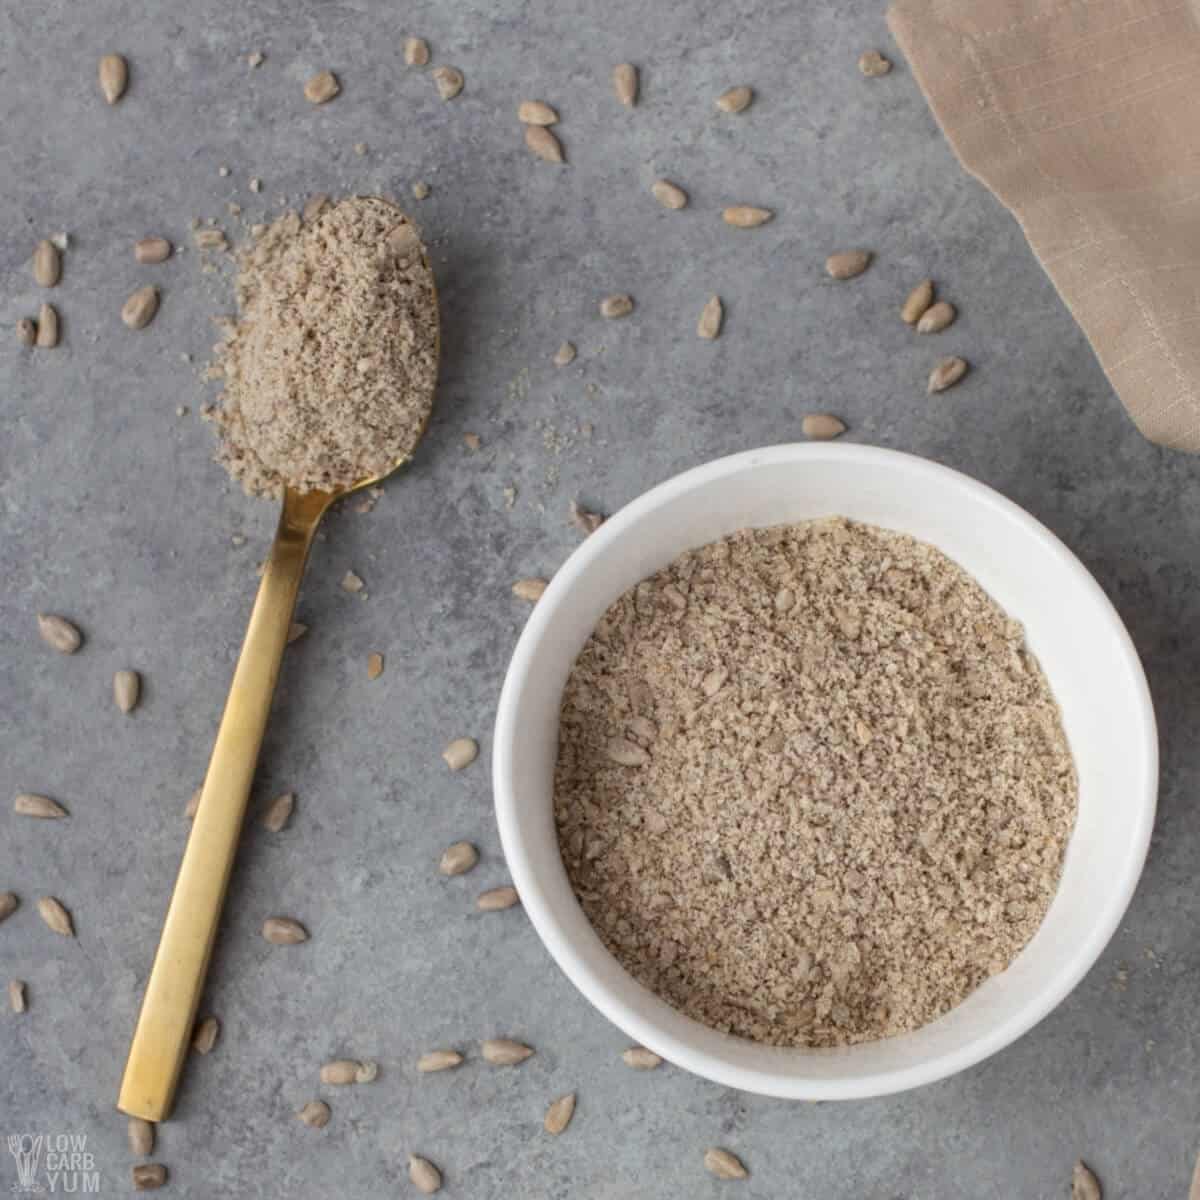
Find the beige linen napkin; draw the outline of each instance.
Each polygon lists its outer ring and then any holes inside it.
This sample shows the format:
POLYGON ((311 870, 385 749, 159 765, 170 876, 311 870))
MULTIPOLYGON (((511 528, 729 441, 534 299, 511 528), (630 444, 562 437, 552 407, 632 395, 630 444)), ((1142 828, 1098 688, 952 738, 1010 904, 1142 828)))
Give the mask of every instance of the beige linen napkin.
POLYGON ((1091 342, 1107 375, 1142 433, 1154 441, 1187 451, 1200 451, 1200 0, 897 0, 888 14, 888 22, 958 159, 1013 212, 1040 261, 1091 342))

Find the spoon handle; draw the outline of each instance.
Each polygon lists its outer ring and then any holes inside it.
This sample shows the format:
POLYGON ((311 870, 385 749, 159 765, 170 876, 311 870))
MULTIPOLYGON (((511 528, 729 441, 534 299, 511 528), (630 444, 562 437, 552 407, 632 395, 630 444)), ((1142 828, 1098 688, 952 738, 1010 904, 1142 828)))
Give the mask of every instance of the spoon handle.
POLYGON ((312 538, 331 497, 324 493, 299 494, 286 492, 279 525, 250 619, 149 979, 120 1090, 118 1108, 125 1113, 155 1122, 169 1114, 193 1027, 273 697, 297 595, 312 538))

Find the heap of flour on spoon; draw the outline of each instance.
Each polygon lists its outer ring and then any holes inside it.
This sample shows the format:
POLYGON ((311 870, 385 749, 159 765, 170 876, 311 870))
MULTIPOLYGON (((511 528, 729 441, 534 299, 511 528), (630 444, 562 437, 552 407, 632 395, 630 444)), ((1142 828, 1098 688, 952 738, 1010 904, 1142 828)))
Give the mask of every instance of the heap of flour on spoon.
POLYGON ((429 415, 436 381, 438 348, 436 295, 418 234, 397 208, 383 200, 353 197, 338 202, 304 223, 295 212, 282 216, 238 253, 237 316, 217 350, 212 372, 224 381, 221 401, 211 412, 219 437, 217 457, 251 495, 280 495, 285 486, 303 492, 343 488, 386 473, 411 456, 429 415))

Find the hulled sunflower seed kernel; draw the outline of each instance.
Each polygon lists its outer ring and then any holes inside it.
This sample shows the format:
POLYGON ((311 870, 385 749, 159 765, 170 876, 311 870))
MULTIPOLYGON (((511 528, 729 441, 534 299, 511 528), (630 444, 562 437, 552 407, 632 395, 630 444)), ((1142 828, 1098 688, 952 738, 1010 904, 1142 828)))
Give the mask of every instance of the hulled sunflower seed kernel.
POLYGON ((433 1073, 455 1068, 463 1062, 463 1057, 458 1051, 442 1049, 428 1052, 420 1056, 417 1062, 417 1070, 422 1073, 433 1073))
POLYGON ((492 1065, 501 1066, 511 1066, 520 1064, 531 1056, 534 1052, 529 1046, 508 1038, 485 1039, 481 1044, 481 1054, 485 1061, 492 1065))
POLYGON ((153 319, 159 306, 159 291, 154 285, 148 285, 137 290, 127 299, 121 310, 121 318, 125 325, 132 330, 144 329, 153 319))
POLYGON ((564 163, 565 157, 561 143, 552 131, 543 125, 525 125, 524 139, 527 148, 544 161, 557 164, 564 163))
POLYGON ((305 1104, 296 1114, 298 1119, 306 1125, 312 1128, 323 1128, 328 1124, 331 1117, 331 1111, 328 1104, 319 1100, 314 1100, 305 1104))
POLYGON ((806 414, 802 419, 801 425, 804 435, 811 440, 831 440, 838 437, 846 431, 846 424, 833 414, 806 414))
POLYGON ((36 342, 38 329, 35 321, 29 318, 21 318, 16 324, 16 331, 19 342, 26 346, 34 346, 36 342))
POLYGON ((607 743, 605 749, 606 757, 612 762, 625 766, 640 766, 646 764, 650 757, 647 751, 642 747, 624 737, 613 737, 607 743))
POLYGON ((410 1180, 421 1194, 432 1195, 442 1188, 442 1176, 440 1171, 432 1162, 418 1155, 410 1154, 408 1162, 408 1171, 410 1180))
POLYGON ((955 356, 940 360, 934 368, 929 378, 927 389, 929 394, 939 393, 955 385, 962 380, 969 368, 968 363, 960 357, 955 356))
POLYGON ((558 114, 554 108, 541 101, 532 100, 521 102, 518 108, 518 120, 524 124, 539 126, 548 126, 556 124, 559 120, 558 114))
POLYGON ((141 681, 138 672, 130 669, 123 669, 116 672, 113 679, 113 692, 115 704, 122 713, 129 714, 137 706, 140 695, 141 681))
POLYGON ((117 54, 108 54, 101 58, 98 65, 98 78, 100 87, 106 101, 110 105, 116 104, 126 91, 128 80, 128 64, 122 56, 117 54))
POLYGON ((264 923, 262 929, 262 935, 268 942, 278 945, 290 945, 302 943, 308 940, 309 936, 308 932, 303 925, 294 919, 283 917, 270 917, 264 923))
POLYGON ((23 1014, 27 1009, 26 988, 24 981, 14 979, 8 983, 7 989, 10 1007, 14 1014, 23 1014))
POLYGON ((510 886, 504 886, 486 891, 477 898, 476 905, 477 909, 484 912, 499 911, 514 907, 519 903, 519 896, 515 888, 510 886))
POLYGON ((442 66, 435 69, 432 74, 438 93, 442 100, 447 101, 455 98, 462 92, 465 82, 463 72, 452 66, 442 66))
POLYGON ((1096 1176, 1086 1164, 1080 1159, 1074 1166, 1072 1175, 1071 1194, 1071 1200, 1102 1200, 1102 1193, 1099 1182, 1096 1176))
POLYGON ((658 179, 651 186, 651 192, 660 205, 670 210, 680 210, 687 206, 688 200, 687 193, 679 186, 665 179, 658 179))
POLYGON ((569 1093, 554 1100, 549 1106, 546 1112, 543 1123, 545 1131, 549 1134, 556 1136, 562 1134, 570 1123, 573 1116, 576 1104, 576 1093, 569 1093))
POLYGON ((865 77, 879 77, 889 73, 892 68, 892 62, 877 50, 870 50, 863 53, 858 60, 858 68, 865 77))
POLYGON ((706 1151, 704 1155, 704 1166, 716 1177, 725 1180, 731 1180, 744 1179, 748 1177, 748 1172, 740 1159, 725 1149, 714 1147, 706 1151))
POLYGON ((713 294, 705 304, 697 324, 697 333, 700 338, 708 340, 713 340, 717 338, 721 331, 723 320, 723 306, 719 296, 713 294))
POLYGON ((426 40, 418 37, 407 37, 404 46, 404 57, 406 65, 415 66, 426 66, 430 58, 430 50, 426 40))
POLYGON ((203 1018, 196 1026, 192 1041, 192 1050, 201 1055, 206 1055, 214 1048, 220 1033, 220 1021, 214 1016, 210 1015, 203 1018))
POLYGON ((334 1086, 343 1086, 355 1083, 360 1064, 357 1060, 334 1060, 323 1065, 320 1069, 320 1079, 323 1084, 334 1086))
POLYGON ((949 327, 956 320, 957 312, 953 305, 946 301, 937 301, 926 310, 916 323, 916 330, 918 334, 932 334, 940 332, 949 327))
POLYGON ((934 299, 934 282, 930 279, 926 279, 915 286, 906 298, 900 312, 901 318, 906 324, 915 325, 932 304, 934 299))
POLYGON ((771 220, 774 214, 771 210, 759 207, 747 205, 737 205, 728 207, 723 210, 723 218, 727 225, 739 228, 752 228, 757 227, 771 220))
POLYGON ((425 200, 430 194, 430 187, 428 183, 418 180, 412 184, 411 192, 415 200, 425 200))
POLYGON ((6 920, 19 906, 20 902, 18 897, 13 892, 0 892, 0 922, 6 920))
POLYGON ((43 921, 53 932, 65 937, 74 937, 75 933, 72 919, 67 909, 54 897, 46 896, 38 899, 37 904, 38 911, 43 921))
POLYGON ((477 758, 479 749, 478 744, 474 739, 467 737, 460 737, 450 742, 442 752, 442 757, 452 771, 459 771, 471 764, 477 758))
POLYGON ((55 348, 59 344, 60 336, 60 323, 58 311, 51 305, 43 302, 39 307, 37 323, 35 344, 37 348, 46 349, 55 348))
POLYGON ((639 87, 639 77, 637 68, 633 64, 627 63, 618 64, 613 70, 612 79, 615 94, 620 102, 627 107, 633 107, 637 103, 639 87))
POLYGON ((340 83, 332 71, 324 70, 307 80, 304 86, 304 95, 309 102, 315 105, 321 105, 335 98, 340 93, 340 83))
POLYGON ((536 603, 544 593, 548 585, 546 580, 539 578, 525 578, 518 581, 512 585, 512 593, 516 598, 532 603, 536 603))
POLYGON ((730 88, 717 97, 715 103, 717 108, 723 112, 733 114, 742 112, 752 103, 754 92, 749 86, 739 85, 730 88))
POLYGON ((663 1061, 661 1057, 645 1047, 635 1046, 624 1051, 621 1056, 624 1063, 631 1068, 638 1070, 650 1070, 659 1067, 663 1061))
POLYGON ((32 794, 17 794, 14 803, 14 812, 19 815, 45 819, 60 819, 68 816, 67 810, 61 805, 49 797, 32 794))
POLYGON ((37 619, 39 633, 45 643, 61 653, 72 654, 76 652, 82 643, 82 636, 77 627, 59 615, 39 613, 37 619))
POLYGON ((467 841, 460 841, 452 844, 444 851, 439 862, 439 871, 442 875, 451 877, 463 874, 471 870, 478 862, 479 856, 476 847, 467 841))
POLYGON ((130 1117, 127 1124, 127 1136, 130 1152, 137 1157, 147 1157, 153 1152, 155 1141, 155 1125, 149 1121, 138 1117, 130 1117))
POLYGON ((367 665, 367 676, 369 680, 375 680, 383 673, 384 665, 384 659, 383 655, 377 652, 373 652, 368 656, 367 665))
POLYGON ((293 812, 295 799, 294 793, 289 792, 280 795, 271 800, 264 809, 259 819, 262 827, 273 833, 279 833, 285 828, 293 812))
POLYGON ((600 303, 600 311, 602 316, 608 319, 618 319, 628 316, 634 310, 634 300, 627 294, 614 294, 604 298, 600 303))
POLYGON ((575 346, 570 341, 564 341, 555 353, 553 360, 555 366, 560 368, 569 365, 576 357, 577 352, 575 346))
POLYGON ((862 274, 870 264, 872 257, 870 251, 860 250, 850 250, 833 253, 827 259, 825 265, 826 272, 832 278, 838 280, 848 280, 862 274))
POLYGON ((38 285, 44 287, 52 287, 57 285, 61 277, 61 258, 59 250, 50 240, 42 239, 36 246, 32 261, 32 273, 38 285))
POLYGON ((160 1163, 148 1163, 134 1165, 131 1172, 134 1189, 138 1191, 153 1190, 160 1188, 166 1183, 168 1175, 166 1166, 160 1163))
POLYGON ((340 585, 342 589, 353 594, 362 592, 365 586, 363 579, 356 574, 353 570, 347 570, 341 581, 340 585))
POLYGON ((148 265, 160 264, 170 258, 173 252, 173 245, 168 239, 158 236, 147 236, 135 243, 134 250, 135 259, 139 264, 148 265))

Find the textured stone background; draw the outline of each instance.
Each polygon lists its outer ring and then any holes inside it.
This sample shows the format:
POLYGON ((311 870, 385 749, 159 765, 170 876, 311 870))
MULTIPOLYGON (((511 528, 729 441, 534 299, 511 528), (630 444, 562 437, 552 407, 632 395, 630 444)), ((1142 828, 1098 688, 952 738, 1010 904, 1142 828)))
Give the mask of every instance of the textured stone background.
POLYGON ((188 221, 242 203, 250 220, 315 191, 407 193, 418 178, 434 190, 414 211, 432 242, 444 301, 445 371, 434 421, 417 461, 370 514, 334 512, 312 559, 299 610, 313 631, 288 653, 256 793, 298 792, 298 813, 284 835, 247 828, 205 1005, 225 1023, 216 1052, 193 1062, 159 1150, 177 1196, 380 1196, 404 1192, 403 1155, 415 1149, 444 1166, 448 1196, 797 1196, 825 1200, 1028 1200, 1064 1196, 1075 1156, 1091 1160, 1113 1196, 1182 1197, 1200 1135, 1196 759, 1199 489, 1196 461, 1148 446, 1135 432, 1008 214, 954 163, 905 68, 869 82, 854 67, 863 48, 891 49, 880 4, 782 0, 390 2, 43 2, 0 10, 0 319, 7 330, 41 300, 26 265, 36 237, 66 229, 73 238, 59 289, 63 347, 34 355, 0 339, 0 776, 4 797, 25 789, 58 796, 73 814, 59 825, 0 816, 0 883, 26 902, 0 932, 0 976, 29 980, 30 1013, 0 1017, 0 1135, 29 1129, 86 1134, 107 1194, 129 1190, 123 1120, 113 1109, 124 1054, 186 831, 182 806, 202 775, 275 512, 238 494, 210 460, 210 432, 194 414, 211 391, 196 377, 229 292, 189 251, 157 269, 136 267, 129 247, 148 231, 188 244, 188 221), (1086 982, 1041 1026, 986 1064, 915 1093, 867 1103, 809 1106, 736 1094, 670 1069, 634 1075, 617 1058, 627 1040, 573 992, 518 912, 476 915, 474 893, 506 879, 491 815, 486 760, 495 699, 525 610, 507 594, 513 578, 553 571, 578 540, 564 518, 573 495, 611 511, 675 472, 726 452, 797 438, 799 415, 814 408, 842 413, 857 440, 916 451, 984 478, 1050 524, 1095 572, 1128 621, 1151 675, 1165 747, 1161 816, 1146 875, 1121 932, 1086 982), (500 1033, 528 1039, 539 1051, 523 1068, 416 1077, 419 1051, 500 1033), (311 1132, 290 1114, 315 1094, 319 1062, 345 1053, 379 1058, 379 1082, 334 1094, 331 1126, 311 1132), (912 337, 894 315, 909 285, 931 274, 963 315, 937 342, 912 337), (570 165, 552 168, 524 152, 514 108, 526 96, 557 104, 570 165), (467 74, 464 94, 448 105, 400 56, 408 32, 467 74), (36 640, 37 609, 72 615, 89 639, 75 658, 56 657, 36 640), (148 280, 163 286, 162 312, 144 333, 127 332, 117 314, 127 293, 148 280), (833 285, 820 270, 827 252, 851 244, 874 248, 877 264, 854 284, 833 285), (130 57, 132 86, 116 109, 99 101, 94 66, 110 48, 130 57), (923 393, 932 360, 953 351, 975 364, 967 383, 939 399, 923 393), (304 919, 315 936, 296 950, 267 947, 256 930, 275 911, 304 919), (713 1142, 735 1149, 754 1171, 747 1184, 718 1184, 699 1165, 713 1142), (474 838, 484 857, 473 875, 445 882, 433 870, 443 845, 474 838), (111 672, 126 665, 145 673, 143 707, 125 719, 110 704, 111 672), (643 66, 643 103, 627 112, 610 95, 609 68, 627 58, 643 66), (32 907, 41 893, 58 894, 76 914, 78 940, 56 940, 32 907), (711 346, 694 338, 697 310, 712 290, 727 299, 726 336, 711 346), (481 738, 482 761, 453 777, 438 757, 445 739, 463 732, 481 738), (730 201, 774 207, 774 223, 748 233, 724 228, 716 213, 730 201), (576 1122, 556 1141, 539 1131, 546 1102, 578 1089, 576 1122), (303 101, 303 79, 324 66, 341 75, 343 95, 319 110, 303 101), (739 119, 715 114, 712 97, 740 81, 757 88, 756 105, 739 119), (689 189, 691 208, 666 213, 647 194, 659 174, 689 189), (603 324, 595 303, 615 289, 637 297, 632 319, 603 324), (558 372, 549 359, 564 336, 581 348, 576 367, 558 372), (347 567, 368 581, 366 599, 338 588, 347 567), (369 651, 387 654, 384 677, 366 681, 369 651))

